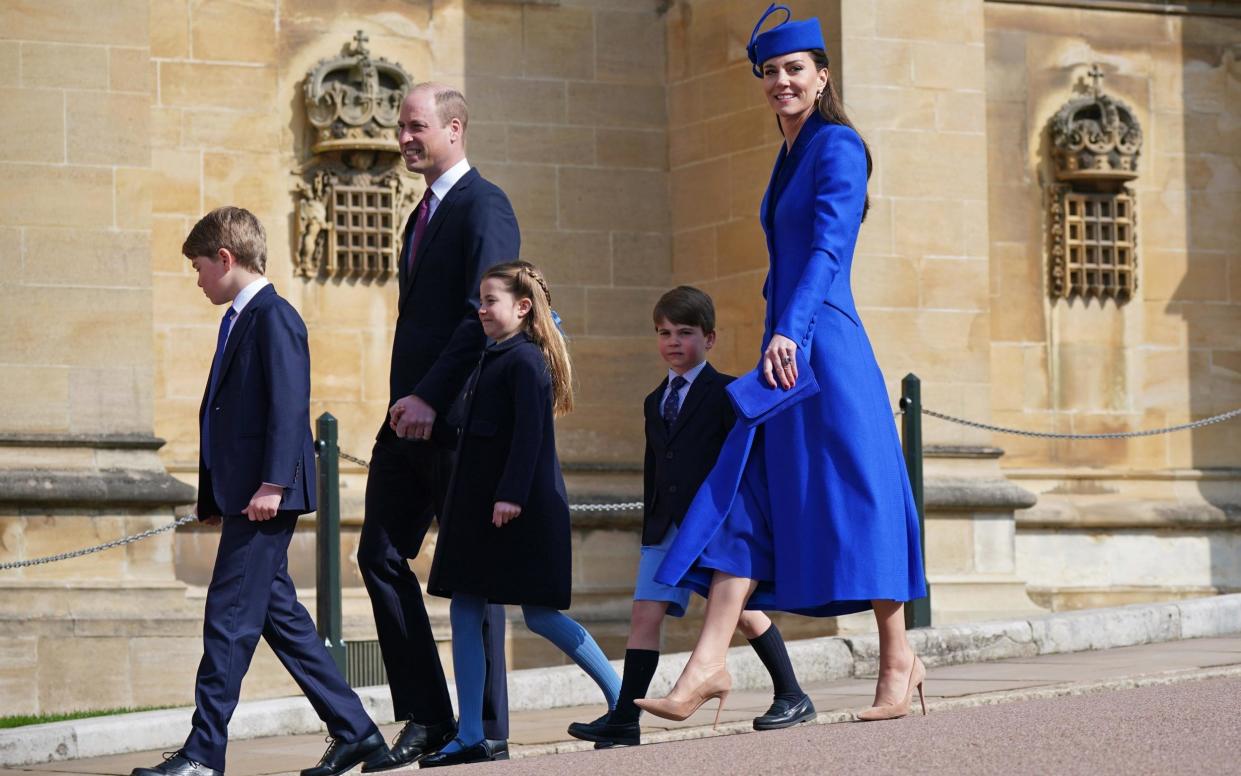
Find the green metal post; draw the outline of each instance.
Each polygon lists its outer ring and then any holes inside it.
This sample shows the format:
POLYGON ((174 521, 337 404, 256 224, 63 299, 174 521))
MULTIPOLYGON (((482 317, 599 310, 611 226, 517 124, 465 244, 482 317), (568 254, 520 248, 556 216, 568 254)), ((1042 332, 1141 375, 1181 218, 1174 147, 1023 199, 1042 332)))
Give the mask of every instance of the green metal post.
MULTIPOLYGON (((905 461, 918 516, 922 565, 925 574, 926 562, 922 421, 922 411, 919 378, 910 372, 902 381, 902 393, 900 404, 902 411, 902 438, 905 461)), ((908 602, 905 607, 906 628, 930 627, 931 623, 931 591, 928 583, 926 597, 908 602)))
POLYGON ((325 412, 316 421, 318 464, 317 492, 318 496, 317 524, 316 589, 317 604, 316 613, 317 629, 343 676, 347 673, 346 648, 342 638, 342 624, 340 542, 339 454, 337 421, 330 413, 325 412))

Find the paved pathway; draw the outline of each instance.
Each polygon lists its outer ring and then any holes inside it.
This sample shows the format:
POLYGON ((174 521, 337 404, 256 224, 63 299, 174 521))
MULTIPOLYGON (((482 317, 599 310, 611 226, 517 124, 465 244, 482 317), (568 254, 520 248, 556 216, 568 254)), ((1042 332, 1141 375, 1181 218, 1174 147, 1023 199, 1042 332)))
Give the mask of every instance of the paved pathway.
MULTIPOLYGON (((542 757, 553 752, 577 752, 591 745, 569 740, 563 731, 570 721, 592 719, 600 709, 586 707, 514 713, 512 742, 515 762, 457 768, 452 773, 555 774, 668 774, 920 772, 961 773, 1241 773, 1236 747, 1241 693, 1241 636, 1178 642, 929 669, 927 685, 930 717, 871 724, 817 724, 774 733, 729 735, 749 731, 749 719, 766 708, 770 696, 760 692, 735 693, 724 710, 719 731, 712 732, 713 703, 682 724, 644 718, 644 740, 663 744, 606 752, 584 752, 542 757), (708 736, 714 740, 669 742, 708 736)), ((293 736, 233 742, 229 749, 229 776, 254 776, 292 772, 313 764, 325 746, 320 736, 293 736)), ((820 712, 818 723, 842 722, 870 702, 874 680, 854 679, 807 686, 820 712)), ((45 776, 49 774, 127 774, 132 767, 159 762, 159 751, 46 764, 0 771, 0 776, 45 776)), ((398 726, 385 726, 389 736, 398 726)))

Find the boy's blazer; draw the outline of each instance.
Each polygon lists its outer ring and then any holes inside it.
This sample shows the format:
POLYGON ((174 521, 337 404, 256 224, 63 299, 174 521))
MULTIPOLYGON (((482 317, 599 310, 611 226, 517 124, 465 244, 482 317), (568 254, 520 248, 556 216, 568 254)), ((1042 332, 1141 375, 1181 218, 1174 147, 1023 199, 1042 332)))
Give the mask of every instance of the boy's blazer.
POLYGON ((200 454, 198 516, 240 514, 263 482, 285 486, 279 509, 303 514, 315 510, 315 457, 309 417, 310 365, 306 327, 296 310, 269 285, 261 289, 239 314, 227 341, 214 394, 210 395, 210 377, 200 410, 200 429, 203 413, 212 411, 211 438, 213 467, 209 472, 200 454))
POLYGON ((667 378, 645 399, 644 406, 646 445, 644 471, 644 518, 642 542, 645 546, 659 544, 672 524, 679 525, 699 487, 713 467, 724 440, 735 423, 735 412, 724 388, 735 378, 717 371, 708 362, 690 386, 672 428, 666 430, 662 415, 662 399, 668 384, 667 378))
MULTIPOLYGON (((398 313, 391 360, 389 406, 409 394, 415 394, 443 416, 456 398, 476 364, 487 340, 477 316, 481 276, 494 265, 519 258, 520 234, 513 208, 504 192, 472 168, 448 192, 430 219, 409 273, 404 249, 400 257, 398 313)), ((411 213, 402 245, 409 246, 414 219, 411 213)))

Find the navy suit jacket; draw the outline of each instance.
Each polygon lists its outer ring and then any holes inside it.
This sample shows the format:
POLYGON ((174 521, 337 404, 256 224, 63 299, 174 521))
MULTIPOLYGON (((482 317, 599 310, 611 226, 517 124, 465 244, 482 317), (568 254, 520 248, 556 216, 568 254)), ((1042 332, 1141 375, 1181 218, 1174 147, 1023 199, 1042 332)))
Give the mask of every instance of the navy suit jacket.
MULTIPOLYGON (((487 341, 478 318, 480 282, 485 271, 498 264, 519 259, 520 237, 516 216, 505 193, 472 168, 450 190, 434 212, 421 241, 411 272, 407 271, 405 253, 413 232, 413 213, 407 221, 399 270, 400 295, 391 361, 389 406, 402 397, 414 394, 434 408, 443 419, 478 362, 487 341)), ((380 435, 388 426, 386 418, 380 435)))
POLYGON ((643 545, 655 545, 662 541, 671 525, 679 525, 696 493, 715 463, 724 440, 735 423, 735 412, 725 389, 734 377, 717 371, 708 362, 691 385, 671 429, 666 429, 662 416, 662 399, 669 382, 666 378, 644 401, 646 444, 644 470, 644 517, 642 539, 643 545))
POLYGON ((315 456, 309 418, 310 362, 306 328, 298 312, 269 285, 261 289, 239 314, 227 341, 214 394, 210 394, 210 377, 200 409, 200 428, 204 412, 213 412, 210 428, 212 470, 208 470, 200 454, 198 504, 198 517, 240 514, 263 482, 285 486, 279 509, 302 514, 316 510, 315 456))

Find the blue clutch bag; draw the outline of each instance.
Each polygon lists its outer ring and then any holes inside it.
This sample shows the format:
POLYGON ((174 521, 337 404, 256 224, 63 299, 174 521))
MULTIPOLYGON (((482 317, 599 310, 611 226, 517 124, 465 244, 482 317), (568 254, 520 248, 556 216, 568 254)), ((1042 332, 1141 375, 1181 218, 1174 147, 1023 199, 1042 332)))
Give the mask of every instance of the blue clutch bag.
POLYGON ((813 372, 802 350, 798 349, 795 355, 798 374, 797 383, 788 390, 770 386, 763 374, 761 360, 757 367, 731 382, 726 389, 738 415, 738 421, 750 428, 761 424, 785 409, 818 393, 820 389, 813 372))

